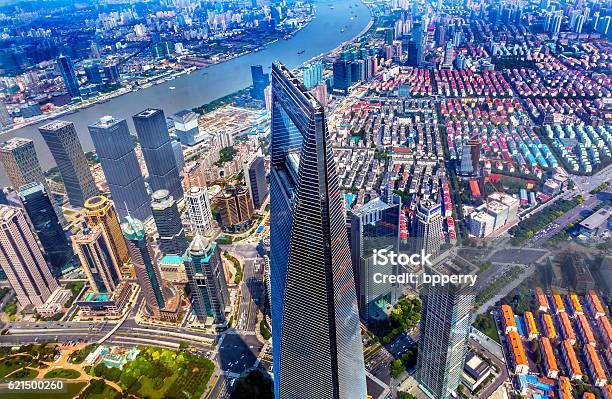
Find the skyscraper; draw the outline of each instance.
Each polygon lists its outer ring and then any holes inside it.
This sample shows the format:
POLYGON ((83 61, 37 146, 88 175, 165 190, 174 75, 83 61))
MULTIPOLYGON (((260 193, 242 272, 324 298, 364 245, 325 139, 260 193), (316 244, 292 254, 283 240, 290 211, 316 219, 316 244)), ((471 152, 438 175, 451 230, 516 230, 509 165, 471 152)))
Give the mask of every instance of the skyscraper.
POLYGON ((257 156, 253 161, 247 164, 244 173, 246 184, 251 195, 254 208, 259 210, 268 195, 268 191, 266 175, 265 158, 262 156, 257 156))
POLYGON ((185 201, 187 206, 189 218, 191 225, 192 232, 202 235, 210 235, 212 232, 212 221, 213 221, 208 194, 206 187, 193 186, 185 195, 185 201))
POLYGON ((188 279, 193 299, 193 307, 197 317, 200 322, 206 322, 207 317, 212 317, 217 325, 226 323, 225 314, 229 310, 230 302, 229 294, 226 283, 220 249, 215 242, 211 242, 207 239, 200 235, 196 235, 192 241, 185 255, 185 269, 188 279))
POLYGON ((151 206, 159 238, 159 248, 163 254, 183 255, 188 246, 188 244, 181 221, 180 215, 175 201, 167 190, 158 190, 152 194, 152 199, 151 206))
POLYGON ((182 197, 183 193, 180 179, 172 147, 172 143, 168 131, 164 114, 162 110, 158 109, 147 109, 133 116, 133 120, 140 143, 149 175, 149 180, 152 190, 155 191, 162 189, 167 189, 173 197, 178 198, 182 197))
POLYGON ((76 131, 73 122, 56 120, 39 127, 39 130, 55 160, 63 181, 70 204, 75 207, 82 207, 86 199, 99 193, 94 181, 76 131))
POLYGON ((120 266, 116 262, 116 257, 112 250, 111 242, 102 227, 99 225, 92 228, 85 226, 82 231, 71 237, 74 250, 77 255, 84 270, 92 290, 96 293, 112 293, 120 282, 121 276, 120 266))
POLYGON ((176 113, 172 117, 175 128, 175 133, 182 145, 193 146, 207 139, 207 134, 199 132, 198 121, 198 115, 190 110, 183 110, 176 113))
POLYGON ((183 150, 180 141, 173 139, 171 142, 174 157, 179 175, 180 176, 185 165, 185 160, 183 150))
POLYGON ((36 152, 33 141, 31 139, 15 137, 5 142, 0 145, 0 158, 8 177, 9 181, 15 190, 18 190, 20 187, 32 182, 37 182, 45 184, 45 180, 36 152))
POLYGON ((311 89, 313 88, 321 82, 323 78, 323 66, 321 61, 316 61, 302 68, 303 79, 303 83, 306 88, 311 89))
POLYGON ((346 60, 338 60, 333 63, 333 79, 334 81, 333 88, 345 94, 348 92, 348 88, 351 86, 352 82, 351 67, 351 63, 346 60))
POLYGON ((251 93, 251 96, 255 99, 263 101, 265 100, 264 96, 264 92, 265 88, 269 85, 269 74, 264 74, 262 65, 252 65, 251 68, 252 83, 253 85, 251 93))
POLYGON ((19 303, 24 307, 28 305, 40 306, 48 299, 53 291, 59 287, 50 270, 37 243, 36 239, 30 228, 22 210, 16 207, 0 205, 0 265, 8 279, 9 283, 15 292, 19 303))
POLYGON ((480 153, 481 143, 480 139, 478 135, 469 138, 462 148, 461 160, 459 174, 465 176, 473 176, 478 175, 479 171, 479 167, 480 153))
POLYGON ((19 191, 19 196, 25 210, 43 248, 45 253, 45 257, 51 265, 52 271, 55 276, 59 276, 66 268, 70 267, 73 256, 68 240, 54 210, 53 206, 43 185, 36 182, 32 182, 22 187, 19 191))
POLYGON ((128 244, 128 248, 136 274, 137 279, 143 293, 145 301, 145 307, 150 316, 158 318, 162 317, 162 310, 166 305, 166 301, 163 289, 163 283, 159 269, 157 265, 153 250, 147 239, 144 226, 140 220, 131 218, 129 215, 121 226, 123 233, 127 240, 128 244))
POLYGON ((240 231, 250 226, 250 224, 253 214, 253 203, 249 191, 246 187, 234 185, 227 185, 222 192, 215 197, 221 217, 221 223, 224 229, 236 231, 240 231))
POLYGON ((367 322, 372 319, 385 317, 387 308, 397 302, 399 287, 389 283, 374 283, 374 273, 382 273, 387 275, 398 274, 397 267, 390 264, 382 266, 374 264, 373 251, 386 249, 397 253, 399 251, 400 213, 399 205, 385 203, 379 197, 354 210, 351 217, 351 254, 356 286, 358 304, 361 317, 367 322))
MULTIPOLYGON (((417 365, 417 379, 423 389, 433 399, 449 399, 459 384, 463 370, 469 336, 471 322, 470 318, 474 303, 474 292, 469 292, 469 288, 461 285, 449 284, 442 286, 425 285, 421 295, 423 302, 417 365)), ((442 260, 426 270, 429 274, 450 275, 475 275, 478 270, 474 265, 458 257, 452 258, 443 254, 442 260)))
POLYGON ((275 62, 272 67, 271 189, 270 243, 271 247, 271 304, 275 395, 278 399, 313 397, 343 399, 366 398, 366 381, 354 280, 342 207, 342 202, 324 110, 284 65, 275 62))
POLYGON ((115 263, 120 267, 129 260, 129 255, 126 244, 115 208, 110 200, 103 196, 96 196, 87 199, 84 205, 85 211, 84 213, 85 219, 89 227, 92 228, 99 226, 103 229, 108 240, 115 263))
POLYGON ((70 57, 61 55, 57 59, 57 65, 65 85, 66 90, 71 97, 80 97, 79 85, 74 69, 74 65, 70 57))
POLYGON ((443 242, 443 225, 442 206, 430 200, 424 200, 419 203, 415 212, 413 246, 415 250, 423 250, 427 254, 437 255, 443 242))
POLYGON ((89 126, 89 131, 107 182, 113 200, 116 205, 120 218, 124 218, 129 214, 139 219, 146 220, 151 214, 149 203, 149 198, 134 147, 134 143, 132 139, 125 119, 116 119, 111 116, 104 116, 97 122, 89 126))

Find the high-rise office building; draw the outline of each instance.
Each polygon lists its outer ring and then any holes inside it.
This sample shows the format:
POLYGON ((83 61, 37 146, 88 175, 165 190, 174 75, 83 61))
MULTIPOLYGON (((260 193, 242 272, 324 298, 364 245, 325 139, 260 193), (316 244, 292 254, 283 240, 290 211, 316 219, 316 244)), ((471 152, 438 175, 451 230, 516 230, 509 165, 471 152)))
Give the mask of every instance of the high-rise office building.
POLYGON ((182 197, 183 193, 180 178, 175 159, 172 147, 172 142, 169 136, 165 117, 163 111, 159 109, 147 109, 133 116, 133 120, 140 143, 149 175, 149 180, 152 190, 155 191, 162 189, 167 189, 173 197, 178 198, 182 197))
POLYGON ((205 323, 208 317, 213 318, 216 324, 223 324, 226 322, 225 313, 229 311, 230 301, 229 293, 227 287, 220 250, 216 243, 212 242, 200 235, 196 235, 192 241, 184 257, 185 268, 193 300, 193 308, 199 321, 205 323))
POLYGON ((166 305, 163 282, 155 257, 153 249, 147 239, 144 226, 140 220, 131 218, 129 215, 121 226, 123 233, 127 240, 128 244, 128 248, 136 274, 137 279, 143 293, 145 301, 145 307, 150 316, 157 318, 162 317, 162 311, 166 305))
POLYGON ((22 210, 16 207, 0 205, 0 265, 16 295, 19 302, 23 307, 30 305, 39 306, 45 303, 55 289, 59 287, 47 264, 22 210))
POLYGON ((121 276, 120 266, 116 262, 116 256, 112 250, 111 242, 102 226, 98 225, 93 227, 85 226, 82 231, 71 237, 73 248, 78 257, 89 282, 92 291, 96 293, 112 293, 120 282, 121 276))
POLYGON ((65 85, 66 90, 71 97, 80 97, 79 85, 74 69, 74 65, 70 57, 61 55, 57 59, 57 65, 65 85))
POLYGON ((480 137, 476 135, 466 141, 462 148, 461 160, 459 170, 459 174, 463 176, 473 176, 478 175, 479 171, 479 167, 480 155, 481 144, 480 137))
POLYGON ((258 209, 261 207, 268 195, 268 191, 266 174, 265 159, 263 156, 257 156, 249 163, 245 164, 244 174, 247 187, 251 195, 254 208, 258 209))
POLYGON ((443 233, 443 223, 442 208, 441 204, 436 203, 430 200, 422 200, 417 207, 414 216, 415 218, 414 223, 413 242, 415 250, 423 250, 427 254, 431 254, 435 257, 438 253, 444 240, 443 233))
POLYGON ((213 227, 212 222, 213 221, 208 194, 206 187, 192 186, 185 195, 185 200, 187 207, 192 232, 202 235, 211 235, 213 227))
POLYGON ((184 233, 180 215, 174 198, 170 195, 168 190, 158 190, 152 194, 151 208, 159 237, 159 247, 162 253, 166 255, 170 254, 177 255, 182 255, 188 247, 188 243, 184 233))
POLYGON ((180 176, 185 165, 185 160, 183 150, 180 141, 173 139, 171 143, 174 157, 179 175, 180 176))
POLYGON ((0 187, 0 204, 7 205, 9 205, 9 202, 3 187, 0 187))
POLYGON ((15 190, 29 183, 34 182, 45 184, 45 179, 36 152, 33 141, 26 138, 16 137, 0 144, 0 158, 8 177, 9 181, 15 190))
POLYGON ((172 117, 175 129, 175 133, 182 145, 193 146, 204 141, 209 137, 204 132, 200 133, 198 123, 198 115, 192 111, 188 110, 183 110, 174 114, 172 117))
POLYGON ((251 96, 255 99, 263 101, 265 100, 264 93, 265 88, 269 85, 269 74, 263 73, 263 65, 252 65, 251 68, 252 83, 253 85, 251 92, 251 96))
POLYGON ((333 64, 333 87, 334 89, 346 94, 348 90, 352 83, 351 66, 351 62, 346 60, 336 60, 333 64))
POLYGON ((151 214, 149 203, 149 198, 136 154, 134 148, 134 144, 125 119, 117 119, 110 116, 104 116, 97 122, 89 126, 89 131, 110 191, 111 196, 116 206, 120 218, 125 218, 128 214, 142 220, 147 219, 151 214))
POLYGON ((240 231, 250 226, 250 224, 254 211, 253 204, 248 188, 241 186, 227 185, 221 193, 216 196, 215 200, 219 207, 219 211, 221 216, 221 223, 223 228, 236 231, 240 231))
POLYGON ((386 317, 387 308, 397 302, 399 287, 389 283, 374 283, 374 273, 381 273, 387 275, 398 274, 397 266, 390 264, 382 266, 374 264, 374 250, 385 250, 399 252, 400 214, 400 205, 384 203, 380 198, 375 198, 352 212, 351 219, 351 254, 360 314, 365 322, 386 317))
POLYGON ((274 62, 272 69, 271 188, 270 251, 271 304, 275 393, 278 399, 313 397, 344 399, 366 397, 366 381, 355 288, 348 241, 342 209, 342 202, 324 109, 286 67, 274 62))
POLYGON ((0 128, 4 128, 11 127, 13 123, 13 118, 9 113, 6 104, 2 101, 0 101, 0 128))
POLYGON ((75 207, 82 207, 87 198, 97 195, 99 192, 94 181, 76 131, 73 123, 59 120, 55 120, 38 128, 47 145, 56 163, 62 178, 70 204, 75 207))
POLYGON ((105 234, 108 239, 112 254, 115 258, 115 263, 120 267, 129 260, 129 255, 126 244, 115 208, 112 202, 103 196, 96 196, 87 199, 84 205, 85 210, 84 213, 85 220, 90 228, 99 226, 104 230, 105 234))
MULTIPOLYGON (((417 379, 423 390, 433 399, 447 399, 453 397, 462 375, 471 325, 470 319, 473 309, 475 295, 466 286, 451 284, 440 286, 425 285, 421 295, 423 303, 420 331, 417 366, 417 379)), ((443 275, 476 275, 478 268, 461 258, 442 255, 442 260, 427 268, 427 273, 443 275)))
POLYGON ((308 89, 311 89, 318 85, 323 79, 323 65, 321 61, 316 61, 302 68, 303 82, 304 86, 308 89))
POLYGON ((45 257, 51 265, 52 271, 55 276, 59 276, 64 270, 72 266, 73 255, 68 240, 56 214, 50 199, 44 186, 41 183, 33 182, 21 187, 19 191, 19 196, 23 206, 43 248, 45 253, 45 257))

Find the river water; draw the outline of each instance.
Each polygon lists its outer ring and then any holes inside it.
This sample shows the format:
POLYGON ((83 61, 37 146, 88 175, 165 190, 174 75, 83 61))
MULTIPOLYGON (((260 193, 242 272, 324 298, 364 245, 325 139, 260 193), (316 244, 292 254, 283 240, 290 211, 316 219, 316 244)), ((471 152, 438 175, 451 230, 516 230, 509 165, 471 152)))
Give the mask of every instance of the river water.
MULTIPOLYGON (((131 117, 144 109, 150 107, 163 109, 167 117, 182 109, 188 109, 199 106, 251 85, 250 66, 258 64, 270 66, 273 61, 278 60, 290 68, 294 68, 314 57, 332 50, 342 43, 355 37, 365 28, 371 18, 368 8, 358 0, 330 0, 317 2, 316 17, 308 25, 288 40, 280 40, 269 45, 260 51, 252 53, 184 75, 173 80, 115 98, 60 118, 74 123, 85 151, 93 150, 93 145, 87 127, 106 114, 127 119, 132 133, 135 133, 131 117), (303 49, 304 53, 298 54, 303 49)), ((17 136, 31 138, 34 142, 41 165, 44 170, 56 165, 37 127, 47 122, 42 122, 0 135, 2 141, 17 136)), ((0 185, 7 185, 8 181, 5 171, 0 164, 0 185)))

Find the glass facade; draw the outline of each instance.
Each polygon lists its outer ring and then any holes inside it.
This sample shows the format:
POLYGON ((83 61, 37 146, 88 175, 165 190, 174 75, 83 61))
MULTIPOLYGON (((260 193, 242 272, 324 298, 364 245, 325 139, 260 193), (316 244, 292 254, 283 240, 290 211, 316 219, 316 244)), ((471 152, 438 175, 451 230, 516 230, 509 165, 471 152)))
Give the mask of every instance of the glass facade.
POLYGON ((45 257, 50 264, 52 272, 55 276, 59 276, 63 271, 71 267, 73 256, 72 249, 58 219, 52 204, 43 185, 39 183, 33 182, 22 187, 19 193, 20 199, 44 250, 45 257))
POLYGON ((274 63, 272 69, 271 198, 270 236, 271 252, 271 301, 275 396, 279 398, 301 398, 312 397, 366 399, 366 381, 354 279, 337 175, 323 109, 298 80, 282 64, 274 63))
POLYGON ((180 178, 172 146, 172 141, 169 135, 165 117, 163 111, 159 109, 147 109, 133 116, 133 120, 149 175, 149 181, 152 191, 156 191, 162 189, 167 189, 174 198, 179 198, 183 196, 183 192, 180 178))

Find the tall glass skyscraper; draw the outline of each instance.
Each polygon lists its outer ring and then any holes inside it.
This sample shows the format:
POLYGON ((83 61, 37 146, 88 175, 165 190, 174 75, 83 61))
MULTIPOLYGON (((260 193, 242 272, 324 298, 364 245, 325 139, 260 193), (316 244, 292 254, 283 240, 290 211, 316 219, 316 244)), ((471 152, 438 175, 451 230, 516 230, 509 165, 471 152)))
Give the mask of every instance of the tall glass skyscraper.
POLYGON ((122 226, 122 231, 128 242, 128 250, 130 254, 136 274, 137 279, 144 296, 146 309, 152 317, 160 318, 166 305, 165 296, 163 290, 163 283, 153 250, 147 240, 145 228, 141 221, 128 216, 122 226))
POLYGON ((262 65, 251 65, 251 72, 252 82, 253 86, 251 92, 251 96, 255 99, 259 100, 264 101, 264 93, 265 89, 269 84, 269 75, 264 72, 262 65))
POLYGON ((133 116, 133 120, 141 147, 149 175, 149 182, 153 191, 163 189, 167 189, 174 198, 181 198, 183 194, 181 182, 175 159, 171 140, 169 135, 165 117, 163 111, 159 109, 147 109, 133 116))
POLYGON ((373 251, 385 249, 395 252, 399 252, 400 214, 400 205, 384 203, 379 197, 365 204, 354 211, 351 217, 351 254, 357 291, 357 298, 361 317, 367 322, 373 319, 386 318, 386 308, 396 303, 399 290, 398 286, 388 283, 373 283, 374 273, 397 274, 397 266, 390 264, 382 266, 374 264, 373 251))
POLYGON ((80 97, 79 85, 74 69, 74 65, 72 60, 68 57, 61 55, 57 58, 57 65, 65 85, 66 89, 68 93, 71 97, 80 97))
POLYGON ((70 204, 75 207, 82 207, 86 199, 99 193, 94 181, 76 131, 73 122, 56 120, 39 127, 39 130, 49 149, 55 160, 63 181, 70 204))
MULTIPOLYGON (((424 285, 421 295, 423 302, 416 377, 424 391, 433 399, 450 399, 461 381, 471 325, 471 315, 473 310, 475 295, 469 288, 463 285, 448 284, 443 286, 424 285)), ((474 275, 478 272, 478 268, 469 262, 457 256, 452 251, 447 251, 438 257, 434 266, 427 268, 426 272, 430 274, 449 275, 474 275)))
POLYGON ((15 190, 18 190, 20 187, 32 182, 37 182, 45 184, 45 179, 37 155, 34 145, 34 142, 30 139, 19 137, 14 137, 5 142, 0 145, 0 161, 3 165, 7 174, 9 181, 15 190))
POLYGON ((151 208, 159 237, 159 247, 162 253, 166 255, 170 254, 177 255, 182 255, 188 247, 188 243, 184 233, 180 215, 174 198, 169 194, 168 190, 159 190, 152 194, 151 208))
POLYGON ((85 226, 82 231, 72 237, 73 247, 80 261, 82 267, 86 275, 92 290, 97 293, 112 293, 120 282, 121 276, 120 266, 116 262, 116 257, 113 253, 110 240, 102 226, 98 225, 93 227, 85 226))
POLYGON ((291 72, 283 64, 275 63, 272 67, 271 191, 270 241, 271 249, 271 301, 275 395, 278 399, 315 397, 339 399, 366 399, 366 381, 354 279, 337 174, 323 108, 291 72))
POLYGON ((45 253, 45 258, 49 261, 54 275, 58 276, 66 269, 70 267, 73 259, 72 250, 67 238, 60 223, 44 186, 41 183, 33 182, 21 187, 19 192, 20 199, 36 233, 45 253))
POLYGON ((225 312, 229 311, 230 301, 229 293, 227 288, 220 249, 215 242, 211 242, 206 238, 200 235, 196 235, 192 241, 184 257, 185 269, 187 276, 193 299, 193 307, 197 317, 200 322, 205 322, 209 316, 213 318, 215 323, 220 324, 226 323, 225 312))
POLYGON ((104 116, 97 122, 89 126, 89 131, 113 199, 120 218, 125 218, 129 214, 138 219, 145 220, 151 216, 151 211, 149 198, 141 171, 134 149, 134 143, 132 139, 125 119, 116 119, 111 116, 104 116))

